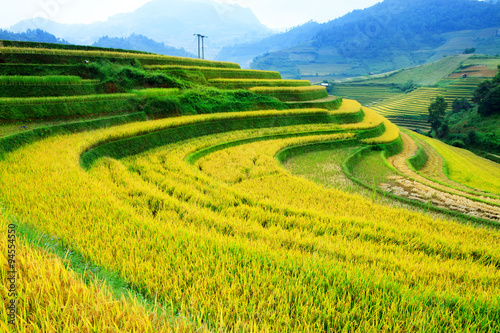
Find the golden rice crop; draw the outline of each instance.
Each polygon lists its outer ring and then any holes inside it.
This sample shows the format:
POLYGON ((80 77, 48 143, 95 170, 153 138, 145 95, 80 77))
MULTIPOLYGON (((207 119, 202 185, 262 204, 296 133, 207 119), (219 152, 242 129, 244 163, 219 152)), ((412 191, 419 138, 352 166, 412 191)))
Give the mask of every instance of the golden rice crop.
MULTIPOLYGON (((355 331, 384 331, 391 327, 407 331, 432 329, 475 331, 499 329, 500 259, 498 231, 476 228, 380 205, 359 196, 323 188, 285 172, 274 157, 282 148, 319 141, 349 139, 352 134, 273 139, 242 144, 214 152, 190 166, 185 160, 191 153, 228 142, 279 134, 292 134, 302 127, 254 129, 207 136, 179 142, 121 160, 102 158, 88 173, 80 168, 79 159, 83 152, 102 143, 181 125, 239 117, 329 112, 317 110, 271 111, 187 117, 131 124, 97 131, 50 138, 22 148, 7 155, 0 163, 0 178, 5 186, 0 187, 0 202, 22 221, 35 223, 45 232, 63 240, 98 265, 117 272, 145 295, 158 297, 179 309, 179 314, 204 323, 212 330, 257 331, 341 331, 348 322, 355 331)), ((376 126, 377 120, 368 110, 363 127, 376 126)), ((329 125, 308 125, 307 130, 324 129, 329 125)))
MULTIPOLYGON (((346 124, 341 125, 343 129, 350 130, 362 130, 371 129, 381 125, 384 122, 385 118, 375 113, 372 109, 363 107, 362 109, 364 114, 363 122, 346 124)), ((355 111, 355 108, 351 109, 355 111)), ((336 114, 336 111, 332 113, 336 114)), ((339 109, 340 110, 343 108, 339 109)))
POLYGON ((362 108, 360 103, 354 100, 346 99, 342 99, 342 104, 339 109, 335 111, 335 114, 355 114, 359 113, 362 108))
MULTIPOLYGON (((184 318, 174 318, 164 310, 159 313, 147 313, 139 300, 116 299, 111 295, 111 291, 102 283, 92 282, 87 285, 77 274, 65 268, 61 259, 38 248, 34 248, 19 237, 16 242, 15 251, 16 284, 17 297, 10 295, 6 284, 2 283, 0 287, 0 293, 4 301, 0 307, 0 330, 7 333, 12 329, 17 332, 83 332, 108 331, 113 327, 113 332, 129 332, 133 331, 150 332, 166 332, 202 329, 205 327, 190 322, 184 318), (9 313, 6 304, 15 298, 18 316, 14 325, 9 324, 9 313)), ((7 243, 7 237, 3 237, 0 241, 0 256, 3 260, 0 269, 3 280, 11 276, 7 258, 8 248, 13 243, 7 243)), ((2 230, 7 230, 9 222, 0 211, 0 226, 2 230)))
POLYGON ((362 143, 371 144, 385 144, 393 142, 399 138, 400 134, 399 128, 391 122, 384 118, 383 122, 385 129, 384 133, 380 136, 374 138, 364 139, 361 140, 362 143))

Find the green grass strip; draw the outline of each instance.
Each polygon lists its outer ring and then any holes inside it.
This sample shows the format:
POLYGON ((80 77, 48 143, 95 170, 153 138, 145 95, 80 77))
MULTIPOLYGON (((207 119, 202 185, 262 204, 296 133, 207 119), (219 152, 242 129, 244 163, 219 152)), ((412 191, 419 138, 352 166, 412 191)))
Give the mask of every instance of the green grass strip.
POLYGON ((156 66, 143 66, 149 70, 156 70, 164 72, 171 75, 176 75, 180 76, 192 71, 201 73, 207 80, 216 79, 255 79, 280 80, 281 76, 279 72, 272 71, 252 70, 248 70, 229 68, 215 68, 195 66, 181 66, 161 65, 156 66))
POLYGON ((0 54, 8 60, 7 62, 23 62, 24 59, 32 59, 36 63, 60 63, 61 57, 70 63, 81 62, 85 59, 97 60, 104 58, 127 59, 137 59, 145 64, 175 64, 189 66, 199 66, 229 68, 240 68, 239 64, 235 63, 213 61, 180 57, 168 56, 153 54, 145 54, 110 51, 90 50, 86 51, 80 50, 45 49, 41 48, 7 47, 1 47, 0 54))
POLYGON ((65 76, 59 75, 61 76, 0 76, 0 85, 59 85, 82 84, 82 78, 78 76, 65 76))
POLYGON ((329 97, 325 87, 319 86, 305 86, 303 87, 258 87, 250 88, 250 91, 260 94, 264 94, 269 96, 274 97, 282 101, 311 101, 329 97))
POLYGON ((11 135, 1 138, 0 139, 0 159, 3 159, 6 154, 15 150, 21 147, 54 135, 69 133, 74 133, 93 130, 115 126, 133 122, 146 121, 146 115, 142 112, 136 113, 85 121, 79 121, 61 125, 42 127, 29 131, 11 135))
POLYGON ((288 87, 309 86, 312 84, 306 80, 290 80, 268 79, 222 79, 213 79, 209 80, 210 84, 218 88, 227 89, 246 89, 254 87, 288 87))

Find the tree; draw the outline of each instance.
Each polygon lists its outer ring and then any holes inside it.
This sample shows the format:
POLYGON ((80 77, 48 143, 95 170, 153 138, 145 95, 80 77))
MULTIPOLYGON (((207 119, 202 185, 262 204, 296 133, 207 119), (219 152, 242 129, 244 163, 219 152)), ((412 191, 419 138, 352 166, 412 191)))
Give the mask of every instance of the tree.
POLYGON ((448 106, 448 104, 442 96, 437 96, 432 102, 428 108, 429 116, 428 121, 431 125, 431 127, 436 133, 443 123, 445 115, 446 110, 448 106))
POLYGON ((442 138, 446 137, 449 133, 449 126, 447 122, 445 120, 440 127, 438 129, 436 133, 437 137, 442 138))
POLYGON ((486 80, 482 82, 478 85, 478 86, 474 92, 472 100, 475 103, 482 103, 483 99, 488 95, 489 91, 493 88, 493 84, 491 80, 486 80))
POLYGON ((452 109, 453 113, 458 113, 462 111, 463 110, 469 110, 472 106, 465 97, 461 99, 457 98, 453 101, 452 105, 452 109))
POLYGON ((500 114, 500 85, 499 85, 490 90, 490 91, 486 97, 483 100, 479 108, 478 109, 478 113, 484 116, 489 116, 497 114, 500 114))
MULTIPOLYGON (((500 72, 491 80, 486 80, 480 83, 477 89, 475 90, 473 100, 474 102, 479 104, 478 113, 484 116, 488 116, 496 114, 500 114, 500 72)), ((500 64, 498 67, 500 71, 500 64)))
POLYGON ((475 53, 476 49, 473 47, 471 48, 466 48, 463 53, 464 54, 471 54, 475 53))
POLYGON ((476 131, 474 130, 472 130, 468 132, 468 139, 471 144, 474 144, 478 142, 479 141, 479 137, 476 131))
POLYGON ((396 88, 400 90, 405 93, 411 92, 417 88, 417 84, 412 80, 409 80, 402 84, 399 84, 396 88))

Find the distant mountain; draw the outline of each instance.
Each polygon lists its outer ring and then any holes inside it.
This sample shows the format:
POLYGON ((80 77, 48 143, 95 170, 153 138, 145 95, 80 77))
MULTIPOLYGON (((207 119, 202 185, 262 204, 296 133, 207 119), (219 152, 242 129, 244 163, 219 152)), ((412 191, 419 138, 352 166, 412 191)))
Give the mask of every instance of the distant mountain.
POLYGON ((23 41, 35 42, 46 43, 69 44, 66 40, 62 40, 51 34, 39 29, 32 30, 30 29, 25 32, 20 33, 16 33, 5 30, 0 29, 0 40, 23 41))
POLYGON ((112 48, 118 49, 133 50, 143 51, 166 55, 172 56, 189 57, 193 58, 197 56, 186 51, 182 48, 180 49, 165 45, 164 43, 157 42, 142 35, 133 34, 128 37, 122 38, 115 37, 111 38, 107 36, 102 37, 91 46, 97 47, 112 48))
POLYGON ((313 20, 300 26, 293 28, 286 32, 274 35, 253 43, 241 43, 234 45, 224 47, 218 55, 218 59, 222 61, 227 61, 240 63, 244 67, 248 67, 252 61, 254 57, 262 54, 280 50, 298 45, 310 40, 321 30, 321 25, 313 20))
MULTIPOLYGON (((264 38, 272 34, 272 30, 261 24, 250 9, 241 7, 236 4, 230 4, 220 3, 213 0, 154 0, 130 13, 119 14, 111 17, 106 21, 89 24, 62 24, 51 21, 47 21, 43 29, 74 44, 91 45, 103 36, 118 37, 127 37, 133 34, 140 34, 175 47, 196 51, 197 43, 193 35, 199 33, 208 36, 207 44, 215 55, 223 46, 240 42, 249 42, 264 38)), ((25 20, 11 27, 12 31, 19 32, 33 28, 33 20, 25 20)))
POLYGON ((445 55, 462 53, 465 48, 475 47, 478 53, 495 54, 500 52, 500 4, 471 0, 414 0, 410 1, 386 0, 367 9, 354 11, 338 19, 322 24, 316 25, 309 23, 286 32, 269 38, 265 41, 225 48, 222 53, 230 56, 238 52, 244 55, 244 50, 256 50, 256 52, 267 52, 255 58, 251 67, 257 69, 278 70, 286 77, 301 77, 311 75, 354 76, 367 74, 371 72, 378 73, 421 64, 438 59, 445 55), (267 42, 282 46, 278 50, 272 47, 264 51, 267 42))

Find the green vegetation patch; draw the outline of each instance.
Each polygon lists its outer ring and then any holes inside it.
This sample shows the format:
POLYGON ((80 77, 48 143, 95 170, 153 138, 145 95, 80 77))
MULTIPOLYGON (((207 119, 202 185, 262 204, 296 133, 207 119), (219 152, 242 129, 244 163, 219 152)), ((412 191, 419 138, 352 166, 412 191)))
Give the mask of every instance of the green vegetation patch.
POLYGON ((2 159, 5 154, 13 151, 24 145, 32 143, 50 136, 66 133, 73 133, 92 130, 114 126, 120 125, 133 122, 145 121, 146 117, 144 113, 140 112, 141 113, 135 113, 117 116, 107 117, 83 121, 79 121, 53 126, 43 126, 32 130, 11 135, 0 138, 0 159, 2 159))
POLYGON ((256 79, 212 79, 208 81, 212 85, 218 88, 229 89, 246 89, 254 87, 275 87, 279 86, 284 87, 311 86, 310 82, 306 80, 281 80, 277 79, 269 80, 264 79, 260 80, 256 79))
POLYGON ((324 98, 329 97, 325 87, 319 86, 306 86, 304 87, 255 87, 250 89, 250 91, 260 94, 263 94, 274 97, 282 101, 310 101, 324 98))
POLYGON ((196 71, 202 73, 207 80, 222 78, 227 79, 257 79, 278 80, 282 78, 279 72, 272 71, 250 70, 246 70, 230 68, 215 68, 195 66, 181 66, 159 65, 157 66, 145 66, 143 67, 149 70, 155 70, 165 72, 165 73, 175 75, 187 71, 196 71))
POLYGON ((101 95, 75 96, 59 97, 7 98, 0 98, 0 119, 9 120, 21 120, 31 118, 42 118, 68 116, 101 113, 109 113, 119 111, 129 111, 137 109, 137 101, 133 98, 136 94, 103 94, 101 95))
POLYGON ((77 50, 45 49, 37 48, 2 47, 0 50, 0 58, 7 63, 24 63, 47 64, 75 64, 88 62, 98 61, 104 58, 116 63, 131 64, 138 60, 145 65, 170 65, 197 66, 231 68, 240 69, 239 64, 226 62, 221 62, 180 57, 166 56, 154 54, 137 54, 124 52, 110 51, 101 51, 93 50, 89 51, 77 50))
POLYGON ((59 97, 66 96, 89 95, 104 94, 106 90, 104 85, 100 83, 94 83, 89 83, 61 85, 0 85, 0 98, 11 98, 15 97, 19 98, 32 97, 59 97))
POLYGON ((58 76, 63 75, 78 76, 89 79, 91 78, 91 74, 87 65, 83 64, 71 65, 43 64, 36 64, 24 63, 26 64, 17 63, 13 64, 9 63, 0 63, 0 76, 49 76, 53 75, 58 76))

